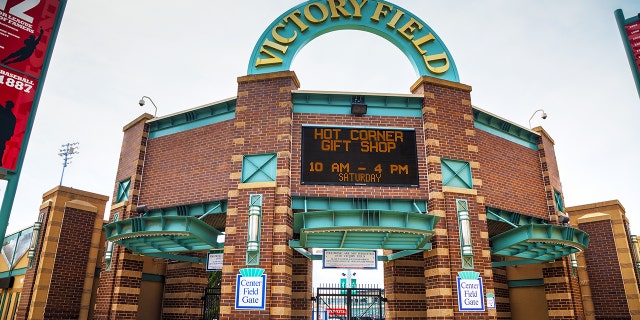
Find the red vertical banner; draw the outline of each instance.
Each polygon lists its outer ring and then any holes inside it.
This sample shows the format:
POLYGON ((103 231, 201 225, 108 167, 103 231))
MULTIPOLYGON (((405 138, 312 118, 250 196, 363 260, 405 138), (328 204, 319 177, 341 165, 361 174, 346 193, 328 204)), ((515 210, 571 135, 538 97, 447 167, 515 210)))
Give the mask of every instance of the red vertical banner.
POLYGON ((636 67, 640 73, 640 21, 636 22, 627 24, 625 27, 627 38, 629 42, 632 54, 634 58, 636 67))
POLYGON ((39 83, 47 60, 57 19, 60 9, 61 0, 0 0, 0 167, 12 171, 16 169, 23 147, 25 137, 29 124, 39 83))
POLYGON ((10 170, 15 170, 23 142, 34 100, 37 84, 37 80, 20 75, 0 66, 0 153, 2 156, 0 163, 0 167, 10 170))

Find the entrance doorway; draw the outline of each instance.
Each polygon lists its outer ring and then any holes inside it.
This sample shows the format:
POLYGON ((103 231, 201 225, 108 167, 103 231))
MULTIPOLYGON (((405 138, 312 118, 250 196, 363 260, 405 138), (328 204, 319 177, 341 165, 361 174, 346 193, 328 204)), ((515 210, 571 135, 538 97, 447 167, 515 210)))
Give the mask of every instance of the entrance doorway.
POLYGON ((221 287, 215 287, 211 288, 205 288, 205 293, 203 297, 203 320, 215 320, 219 319, 220 313, 220 305, 221 287))
POLYGON ((375 320, 384 319, 384 304, 387 300, 384 297, 384 289, 369 287, 346 288, 342 287, 317 287, 316 292, 314 311, 315 319, 322 320, 375 320))

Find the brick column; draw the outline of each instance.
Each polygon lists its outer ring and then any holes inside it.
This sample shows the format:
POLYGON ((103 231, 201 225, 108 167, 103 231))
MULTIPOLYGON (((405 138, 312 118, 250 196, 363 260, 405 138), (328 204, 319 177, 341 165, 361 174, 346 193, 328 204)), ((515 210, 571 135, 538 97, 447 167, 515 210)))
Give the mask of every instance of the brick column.
POLYGON ((198 320, 202 318, 202 308, 203 306, 201 298, 207 285, 207 273, 202 264, 187 262, 169 262, 166 269, 162 318, 166 320, 182 320, 187 319, 198 320))
POLYGON ((481 165, 478 161, 478 145, 474 123, 470 97, 471 87, 463 84, 429 77, 421 77, 411 88, 412 94, 424 94, 423 117, 427 161, 429 197, 428 212, 442 217, 436 226, 436 236, 432 239, 433 249, 425 253, 425 284, 428 318, 451 319, 496 319, 496 309, 487 310, 483 312, 458 312, 456 277, 459 271, 473 271, 478 272, 483 281, 484 293, 494 293, 487 225, 482 187, 481 165), (441 164, 442 157, 470 163, 473 180, 473 188, 469 189, 443 186, 441 164), (466 200, 468 205, 473 246, 473 269, 463 269, 462 264, 456 200, 466 200))
POLYGON ((584 319, 582 304, 578 296, 574 296, 576 288, 579 290, 577 279, 572 276, 570 264, 568 257, 552 263, 543 265, 543 269, 544 285, 547 303, 549 319, 554 319, 558 320, 563 319, 584 319))
MULTIPOLYGON (((130 250, 115 244, 113 250, 110 270, 106 270, 106 263, 103 262, 100 277, 98 296, 96 300, 94 319, 99 320, 115 319, 120 320, 133 320, 137 319, 143 264, 142 257, 131 254, 130 250)), ((120 182, 130 178, 130 188, 127 200, 112 204, 110 213, 109 222, 113 221, 115 215, 118 214, 118 221, 139 216, 136 212, 144 170, 144 164, 149 127, 146 121, 154 117, 148 114, 144 114, 124 127, 124 134, 114 189, 113 200, 117 199, 117 195, 120 182)))
MULTIPOLYGON (((580 296, 579 284, 576 277, 574 277, 569 258, 566 257, 561 260, 556 262, 551 265, 543 265, 543 271, 545 288, 550 320, 571 319, 584 319, 584 311, 580 296)), ((562 186, 560 179, 559 172, 555 155, 554 142, 547 132, 540 127, 532 129, 540 134, 538 149, 541 164, 543 180, 546 196, 547 212, 552 223, 559 224, 558 220, 558 216, 565 213, 559 211, 556 205, 556 190, 562 195, 562 186)))
POLYGON ((21 300, 18 308, 17 319, 88 319, 91 299, 94 292, 92 289, 99 249, 103 214, 108 197, 60 186, 46 193, 43 197, 44 202, 41 208, 43 223, 38 248, 39 253, 26 277, 21 300))
POLYGON ((577 222, 579 228, 590 234, 590 245, 584 253, 578 256, 580 284, 582 288, 586 319, 610 318, 623 319, 640 319, 640 307, 638 281, 632 253, 628 223, 624 210, 620 203, 616 200, 568 208, 573 222, 577 222))
MULTIPOLYGON (((32 267, 27 270, 25 276, 22 290, 20 294, 20 299, 16 313, 16 319, 22 320, 28 317, 31 307, 31 302, 37 274, 37 267, 32 267)), ((45 232, 48 228, 49 215, 51 214, 52 208, 52 200, 47 200, 42 203, 39 213, 39 219, 42 223, 36 253, 32 263, 33 266, 38 266, 43 255, 42 247, 44 242, 44 236, 45 232)))
POLYGON ((384 263, 384 273, 385 295, 388 300, 386 307, 386 318, 391 319, 421 319, 425 317, 427 313, 426 295, 416 293, 425 292, 425 276, 429 277, 431 273, 436 273, 440 270, 436 268, 425 271, 424 258, 422 254, 415 254, 409 256, 384 263))
MULTIPOLYGON (((293 294, 291 286, 293 282, 292 272, 293 252, 288 243, 293 237, 293 214, 291 208, 291 152, 292 108, 291 91, 299 87, 298 80, 292 71, 238 77, 238 93, 235 122, 235 135, 230 157, 232 164, 228 201, 224 255, 225 264, 222 273, 221 319, 291 319, 294 312, 292 308, 293 294), (235 299, 236 277, 240 269, 249 268, 263 268, 267 277, 267 286, 265 310, 238 310, 234 308, 235 299), (249 199, 252 194, 262 194, 262 216, 259 261, 258 265, 247 265, 246 258, 249 199), (243 156, 273 153, 277 155, 276 181, 242 182, 243 156)), ((296 310, 296 316, 301 312, 296 310)))
POLYGON ((510 298, 508 285, 507 272, 505 267, 500 267, 498 268, 493 268, 493 275, 495 294, 497 315, 497 319, 502 319, 507 320, 512 318, 511 313, 510 302, 510 298))
POLYGON ((309 312, 313 306, 311 302, 312 290, 312 272, 313 268, 311 260, 299 253, 294 251, 293 253, 292 276, 292 315, 291 319, 296 320, 305 320, 309 319, 309 312))

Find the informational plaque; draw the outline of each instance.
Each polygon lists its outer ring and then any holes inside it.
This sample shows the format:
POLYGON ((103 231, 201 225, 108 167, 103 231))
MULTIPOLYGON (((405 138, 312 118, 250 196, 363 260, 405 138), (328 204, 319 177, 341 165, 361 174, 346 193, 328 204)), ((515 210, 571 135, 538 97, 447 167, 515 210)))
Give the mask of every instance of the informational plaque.
POLYGON ((209 271, 218 271, 222 270, 223 262, 223 253, 221 252, 209 252, 207 256, 206 270, 209 271))
POLYGON ((323 268, 346 268, 369 269, 377 269, 377 252, 374 250, 365 251, 361 250, 323 250, 323 268))
POLYGON ((414 129, 398 128, 340 127, 304 125, 302 129, 302 171, 301 184, 310 184, 355 185, 364 186, 404 186, 415 187, 419 185, 416 142, 416 133, 414 129))

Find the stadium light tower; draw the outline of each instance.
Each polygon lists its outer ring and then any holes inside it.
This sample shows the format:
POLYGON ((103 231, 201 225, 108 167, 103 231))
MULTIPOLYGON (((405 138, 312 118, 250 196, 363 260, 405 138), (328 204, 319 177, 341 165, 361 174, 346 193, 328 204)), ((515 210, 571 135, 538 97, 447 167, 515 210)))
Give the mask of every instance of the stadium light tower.
POLYGON ((75 143, 67 143, 62 145, 60 150, 59 151, 58 155, 62 157, 63 159, 63 165, 62 172, 59 185, 60 185, 61 187, 65 169, 66 168, 68 164, 70 164, 72 159, 73 159, 72 155, 78 154, 78 147, 79 143, 77 142, 73 142, 75 143))

